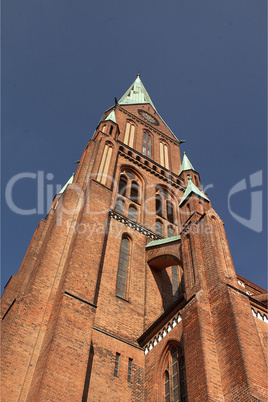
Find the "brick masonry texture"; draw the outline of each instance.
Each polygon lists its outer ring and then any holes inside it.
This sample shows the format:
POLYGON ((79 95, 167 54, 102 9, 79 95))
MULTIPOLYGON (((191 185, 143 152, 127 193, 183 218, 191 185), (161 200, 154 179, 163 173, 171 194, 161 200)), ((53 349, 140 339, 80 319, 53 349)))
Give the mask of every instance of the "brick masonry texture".
POLYGON ((180 205, 190 175, 195 185, 200 188, 200 179, 197 172, 190 170, 180 173, 181 160, 179 142, 149 104, 115 105, 114 109, 117 123, 105 119, 110 111, 105 113, 93 137, 85 147, 72 184, 62 194, 55 197, 49 213, 37 228, 17 274, 13 276, 5 288, 1 303, 2 321, 2 402, 29 401, 125 401, 164 401, 164 377, 170 352, 175 346, 184 357, 188 402, 203 401, 267 401, 267 298, 266 291, 236 275, 222 221, 211 206, 210 202, 193 193, 180 205), (122 237, 129 239, 129 254, 125 298, 117 296, 118 269, 122 237), (138 199, 132 199, 130 186, 124 194, 118 194, 121 174, 139 185, 138 199), (107 176, 101 183, 98 177, 105 147, 111 147, 111 158, 107 163, 107 176), (166 239, 170 224, 178 238, 172 242, 146 247, 155 238, 166 239), (127 121, 136 126, 133 148, 124 143, 127 121), (143 131, 149 132, 152 139, 151 158, 143 154, 143 131), (160 140, 168 146, 169 170, 160 164, 160 140), (163 199, 163 213, 157 216, 155 198, 160 186, 163 199), (159 121, 157 126, 143 119, 138 110, 147 111, 159 121), (124 210, 113 214, 118 196, 124 203, 124 210), (173 205, 173 222, 169 217, 165 205, 167 198, 173 205), (174 294, 174 272, 173 266, 177 267, 179 289, 174 294), (136 222, 128 216, 130 207, 135 207, 137 212, 136 222), (162 222, 163 234, 156 233, 156 219, 162 222), (116 354, 120 355, 117 375, 115 375, 116 354), (132 364, 129 378, 129 358, 132 364))

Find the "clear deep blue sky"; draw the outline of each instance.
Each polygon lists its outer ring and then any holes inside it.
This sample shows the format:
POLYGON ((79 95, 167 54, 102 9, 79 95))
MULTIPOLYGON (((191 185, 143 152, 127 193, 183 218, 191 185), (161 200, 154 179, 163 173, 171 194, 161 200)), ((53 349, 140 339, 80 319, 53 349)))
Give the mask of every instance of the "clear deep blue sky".
MULTIPOLYGON (((267 45, 266 41, 267 13, 265 0, 185 0, 147 1, 39 0, 2 0, 2 289, 9 277, 17 272, 38 223, 47 213, 22 216, 10 210, 5 200, 5 190, 8 183, 17 174, 27 172, 34 176, 39 170, 45 177, 45 198, 50 184, 56 193, 56 185, 65 183, 76 168, 75 161, 79 159, 87 142, 91 137, 104 111, 114 104, 114 97, 120 98, 140 72, 142 81, 158 111, 179 139, 187 140, 181 147, 199 173, 204 187, 214 185, 206 190, 213 206, 224 222, 236 272, 266 289, 267 260, 266 203, 267 162, 266 93, 267 45), (244 179, 241 190, 231 196, 231 210, 238 216, 250 220, 252 211, 251 202, 256 213, 257 231, 247 227, 231 215, 228 206, 228 195, 233 187, 244 179), (263 171, 262 183, 259 173, 253 181, 254 188, 250 189, 250 175, 263 171), (259 199, 264 205, 262 214, 259 199), (263 228, 260 232, 260 215, 263 228), (251 200, 253 189, 256 195, 251 200)), ((17 206, 23 209, 37 208, 37 180, 26 178, 17 181, 13 188, 12 199, 17 206)))

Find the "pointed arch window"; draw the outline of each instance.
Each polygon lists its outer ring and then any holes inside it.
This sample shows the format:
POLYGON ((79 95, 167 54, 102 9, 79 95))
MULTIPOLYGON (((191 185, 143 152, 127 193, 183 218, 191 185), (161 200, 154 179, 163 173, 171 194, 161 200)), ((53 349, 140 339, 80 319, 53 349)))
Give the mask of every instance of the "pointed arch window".
POLYGON ((165 168, 169 170, 169 160, 168 151, 168 147, 165 143, 161 142, 160 143, 160 164, 165 167, 165 168))
POLYGON ((174 223, 174 218, 173 205, 170 201, 166 201, 167 217, 167 218, 170 223, 174 223))
POLYGON ((119 186, 118 193, 123 196, 127 195, 126 194, 127 186, 127 178, 123 175, 121 175, 120 178, 119 182, 119 186))
POLYGON ((157 194, 156 197, 156 213, 157 215, 162 217, 163 213, 162 204, 162 197, 161 199, 160 195, 157 194))
POLYGON ((152 155, 152 137, 150 133, 146 131, 144 131, 143 136, 143 144, 142 151, 143 155, 148 156, 150 159, 152 155))
POLYGON ((96 180, 100 182, 101 184, 105 185, 106 183, 110 163, 112 154, 112 146, 108 145, 110 144, 105 144, 104 149, 101 160, 97 176, 96 180))
POLYGON ((130 147, 134 148, 133 147, 134 143, 135 129, 135 125, 131 122, 128 121, 126 124, 124 139, 124 141, 123 142, 130 147))
POLYGON ((139 186, 137 182, 136 181, 132 181, 131 183, 131 187, 130 198, 132 201, 137 202, 139 201, 139 186))
POLYGON ((167 363, 166 368, 164 372, 164 388, 163 386, 164 400, 166 402, 187 402, 186 376, 184 359, 181 348, 176 346, 172 346, 168 353, 167 363))
POLYGON ((127 281, 128 273, 129 259, 130 241, 128 237, 122 237, 119 259, 118 270, 117 281, 116 292, 116 296, 120 297, 124 299, 126 298, 127 281))

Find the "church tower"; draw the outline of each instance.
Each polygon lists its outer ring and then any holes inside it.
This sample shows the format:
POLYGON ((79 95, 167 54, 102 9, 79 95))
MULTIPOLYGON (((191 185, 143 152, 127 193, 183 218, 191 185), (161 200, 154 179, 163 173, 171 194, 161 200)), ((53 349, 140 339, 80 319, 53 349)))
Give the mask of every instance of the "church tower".
POLYGON ((180 156, 180 142, 160 116, 139 76, 116 104, 104 113, 91 140, 87 143, 76 172, 56 197, 46 218, 40 221, 18 272, 6 285, 2 299, 2 402, 43 401, 83 402, 90 401, 163 401, 167 402, 224 401, 267 401, 267 295, 264 290, 236 274, 230 253, 222 221, 212 207, 208 197, 201 188, 199 175, 186 155, 180 156))

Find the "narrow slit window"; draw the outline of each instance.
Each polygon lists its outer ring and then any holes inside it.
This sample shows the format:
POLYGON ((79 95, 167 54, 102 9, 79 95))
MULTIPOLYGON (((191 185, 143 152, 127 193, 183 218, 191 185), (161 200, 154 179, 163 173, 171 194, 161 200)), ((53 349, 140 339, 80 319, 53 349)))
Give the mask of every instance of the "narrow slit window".
POLYGON ((167 218, 169 222, 174 223, 174 219, 173 204, 171 202, 167 201, 166 203, 167 211, 167 218))
POLYGON ((169 376, 169 372, 170 371, 166 370, 164 376, 164 381, 165 397, 165 402, 170 402, 170 391, 169 376))
POLYGON ((128 382, 131 382, 132 374, 132 369, 133 359, 131 358, 129 358, 128 365, 128 382))
POLYGON ((119 185, 119 189, 118 191, 120 195, 125 196, 126 194, 127 182, 127 178, 125 176, 121 175, 120 178, 119 185))
POLYGON ((96 180, 105 185, 106 184, 106 180, 108 175, 108 171, 111 159, 112 151, 112 147, 108 146, 110 145, 105 144, 103 153, 96 180))
POLYGON ((169 163, 168 150, 168 146, 165 144, 161 142, 160 143, 160 164, 165 167, 165 168, 169 170, 169 163))
POLYGON ((122 239, 120 251, 118 270, 117 283, 116 292, 116 296, 120 297, 124 299, 126 298, 126 294, 127 280, 128 272, 129 250, 129 240, 127 237, 123 237, 122 239))
POLYGON ((130 147, 132 147, 133 149, 135 134, 135 125, 129 122, 127 122, 125 131, 124 140, 123 142, 130 147))
POLYGON ((179 284, 178 267, 176 266, 172 266, 172 291, 174 298, 177 298, 179 291, 179 284))
POLYGON ((114 377, 118 377, 119 373, 119 366, 120 354, 118 353, 116 353, 115 360, 114 373, 114 377))
POLYGON ((150 133, 146 132, 144 132, 143 137, 143 144, 142 151, 143 155, 148 156, 150 158, 151 158, 152 152, 152 139, 150 133))
POLYGON ((156 195, 156 214, 160 216, 162 216, 162 200, 160 196, 158 195, 156 195))
POLYGON ((137 182, 133 181, 132 180, 131 187, 131 192, 130 197, 132 201, 137 202, 138 202, 139 198, 139 187, 137 182))

